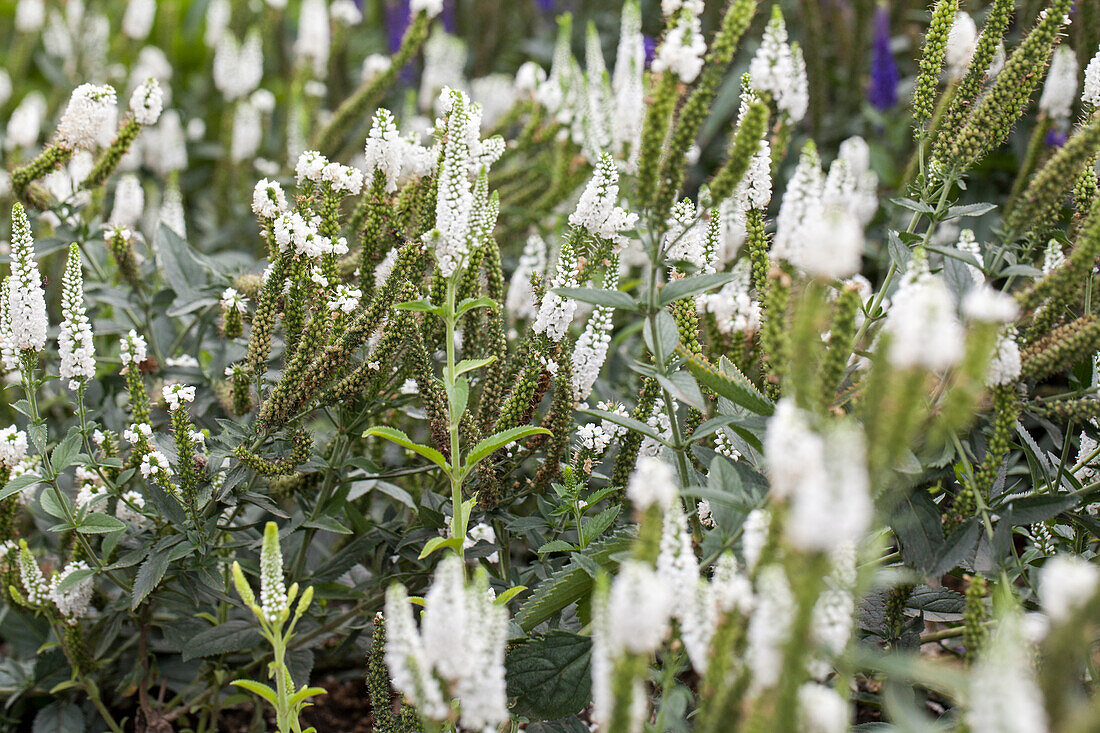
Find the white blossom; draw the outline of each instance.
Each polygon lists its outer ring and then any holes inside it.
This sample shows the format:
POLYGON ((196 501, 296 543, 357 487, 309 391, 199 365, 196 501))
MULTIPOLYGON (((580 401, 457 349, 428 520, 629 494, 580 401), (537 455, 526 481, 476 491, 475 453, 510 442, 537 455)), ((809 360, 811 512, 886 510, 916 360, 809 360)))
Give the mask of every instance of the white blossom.
POLYGON ((248 299, 240 294, 235 288, 229 287, 222 292, 219 303, 225 311, 235 311, 241 313, 247 312, 248 299))
POLYGON ((547 245, 544 239, 536 233, 532 233, 528 238, 516 268, 511 278, 505 304, 507 312, 519 319, 532 319, 536 314, 535 294, 530 281, 532 274, 544 275, 547 267, 547 245))
POLYGON ((40 91, 32 91, 22 98, 20 103, 11 113, 6 126, 4 144, 7 149, 27 148, 34 145, 38 140, 47 109, 45 98, 40 91))
POLYGON ((17 429, 14 424, 6 428, 0 429, 0 466, 9 470, 22 462, 27 458, 28 442, 26 432, 17 429))
POLYGON ((674 74, 685 84, 693 83, 702 69, 706 45, 702 35, 700 19, 696 13, 688 12, 680 14, 675 26, 666 35, 658 50, 651 69, 656 73, 670 72, 674 74))
POLYGON ((143 456, 139 469, 143 478, 165 480, 171 475, 172 471, 167 457, 161 452, 156 450, 152 450, 143 456))
POLYGON ((145 505, 144 497, 137 491, 131 490, 122 494, 115 508, 115 517, 121 521, 140 530, 149 525, 149 520, 141 511, 145 505))
POLYGON ((156 124, 162 112, 164 99, 160 84, 156 78, 149 77, 140 85, 134 89, 129 102, 129 109, 138 123, 146 126, 156 124))
POLYGON ((1068 121, 1072 114, 1072 107, 1077 95, 1078 87, 1078 76, 1080 71, 1075 52, 1065 44, 1055 49, 1042 93, 1039 100, 1039 110, 1054 122, 1068 121))
POLYGON ((338 311, 346 314, 354 311, 358 306, 363 294, 360 289, 341 283, 337 285, 335 290, 328 304, 329 309, 333 311, 338 311))
POLYGON ((678 491, 672 466, 658 458, 643 456, 639 460, 626 488, 626 494, 638 511, 643 512, 651 506, 655 505, 665 511, 677 499, 678 491))
POLYGON ((755 606, 748 624, 745 660, 752 673, 750 686, 754 692, 772 687, 778 683, 782 669, 785 647, 793 621, 795 605, 789 582, 782 567, 778 565, 768 565, 759 570, 756 583, 755 606))
POLYGON ((45 0, 19 0, 16 4, 14 23, 15 29, 21 33, 35 33, 42 29, 45 21, 45 0))
POLYGON ((618 206, 619 190, 619 175, 611 156, 605 153, 601 157, 574 211, 569 218, 570 226, 577 229, 583 229, 593 236, 608 240, 619 245, 625 244, 625 238, 622 233, 633 228, 638 220, 637 214, 630 213, 618 206))
POLYGON ((322 169, 321 180, 328 184, 331 190, 349 196, 356 196, 362 191, 363 181, 362 171, 357 168, 336 163, 331 161, 322 169))
POLYGON ((783 196, 776 222, 776 232, 772 250, 774 256, 786 260, 796 266, 800 266, 809 247, 819 247, 817 237, 809 236, 821 223, 825 180, 815 146, 810 141, 802 149, 797 167, 788 184, 783 196))
POLYGON ((1034 652, 1024 638, 1022 620, 1014 614, 1001 619, 992 637, 986 644, 979 658, 970 671, 965 721, 971 733, 1045 733, 1048 729, 1047 718, 1041 691, 1036 681, 1033 666, 1034 652))
POLYGON ((1006 386, 1014 384, 1020 378, 1022 366, 1020 350, 1014 333, 1010 332, 999 337, 995 350, 991 358, 987 371, 986 382, 987 386, 1006 386))
POLYGON ((108 222, 113 225, 129 228, 137 227, 145 210, 145 203, 144 190, 138 176, 132 173, 127 173, 120 176, 114 192, 114 202, 108 222))
POLYGON ((25 541, 20 540, 19 564, 20 576, 26 600, 34 606, 43 606, 50 602, 50 587, 37 562, 27 548, 25 541))
POLYGON ((1040 573, 1038 592, 1044 610, 1054 623, 1066 620, 1074 613, 1082 608, 1100 589, 1100 567, 1084 559, 1074 556, 1058 555, 1047 560, 1040 573))
POLYGON ((131 329, 125 337, 120 340, 120 359, 125 369, 132 365, 138 366, 147 359, 147 343, 144 337, 137 334, 135 330, 131 329))
POLYGON ((97 146, 102 129, 111 123, 117 113, 116 104, 117 98, 114 88, 108 85, 99 86, 85 83, 79 86, 73 91, 57 127, 56 137, 58 144, 75 149, 93 149, 97 146))
POLYGON ((229 0, 211 0, 207 7, 205 18, 204 42, 207 47, 216 48, 223 37, 230 21, 232 10, 229 0))
POLYGON ((473 222, 472 218, 476 202, 469 175, 470 166, 476 152, 471 144, 479 141, 477 106, 472 109, 464 92, 447 89, 440 95, 448 109, 445 125, 447 133, 438 174, 435 230, 424 235, 424 240, 432 245, 441 274, 447 279, 459 270, 469 250, 473 222))
POLYGON ((887 315, 883 331, 890 336, 889 355, 891 363, 898 367, 921 367, 934 371, 941 371, 954 365, 962 358, 964 346, 964 330, 956 315, 951 295, 942 277, 930 275, 926 265, 915 259, 893 298, 893 303, 887 315))
POLYGON ((764 32, 762 42, 750 63, 749 72, 753 89, 771 94, 781 112, 785 113, 790 122, 796 123, 804 117, 808 104, 808 83, 803 55, 797 44, 788 44, 787 28, 781 14, 775 11, 764 32))
POLYGON ((75 625, 79 619, 87 615, 90 609, 90 603, 93 590, 93 576, 89 575, 66 590, 62 591, 60 586, 69 576, 78 571, 84 572, 92 570, 85 561, 75 561, 69 563, 59 572, 54 575, 50 584, 49 597, 60 613, 70 625, 75 625))
POLYGON ((215 87, 222 93, 226 100, 230 101, 247 96, 258 87, 263 75, 262 39, 258 31, 253 30, 246 38, 243 44, 239 44, 230 32, 223 33, 217 43, 213 63, 213 75, 215 87))
POLYGON ((1014 299, 1002 291, 997 290, 986 284, 977 286, 969 291, 963 302, 963 312, 968 319, 993 323, 1008 323, 1013 321, 1019 316, 1019 307, 1014 299))
POLYGON ((393 114, 385 108, 379 108, 374 115, 371 127, 365 143, 365 161, 364 166, 369 176, 373 177, 376 173, 382 175, 385 181, 385 190, 392 193, 397 187, 397 183, 402 167, 403 142, 399 137, 393 114))
POLYGON ((253 191, 252 212, 263 219, 274 219, 288 210, 288 203, 284 191, 278 182, 265 178, 258 181, 253 191))
POLYGON ((68 262, 63 279, 62 310, 62 321, 58 338, 58 348, 60 359, 59 372, 60 378, 69 380, 69 386, 72 390, 95 376, 94 346, 91 325, 85 313, 82 267, 79 249, 74 243, 70 249, 68 262))
POLYGON ((263 137, 264 130, 261 112, 257 106, 249 98, 238 101, 233 110, 229 152, 229 159, 235 163, 239 163, 254 158, 259 150, 263 137))
POLYGON ((945 52, 945 59, 948 77, 952 82, 958 82, 965 76, 968 67, 976 49, 978 34, 975 22, 969 14, 960 10, 956 15, 948 36, 945 52))
POLYGON ((820 684, 809 682, 804 684, 799 688, 798 695, 800 733, 843 733, 849 729, 850 714, 849 705, 833 688, 820 684))
POLYGON ((294 54, 297 62, 309 66, 316 78, 324 78, 327 72, 331 40, 329 16, 326 0, 303 0, 300 10, 298 26, 298 33, 294 46, 294 54))
POLYGON ((1100 108, 1100 49, 1096 54, 1092 57, 1085 69, 1082 97, 1083 102, 1091 105, 1095 109, 1100 108))
POLYGON ((129 0, 122 21, 122 31, 128 37, 134 40, 140 41, 147 38, 154 24, 157 7, 157 0, 129 0))
POLYGON ((644 92, 645 51, 640 4, 630 1, 624 3, 621 17, 620 36, 613 75, 611 81, 615 112, 611 117, 611 134, 614 152, 620 157, 629 152, 631 162, 627 167, 632 171, 636 168, 645 113, 644 92))
POLYGON ((414 14, 424 11, 428 18, 435 18, 442 12, 443 6, 443 0, 411 0, 410 5, 410 11, 414 14))
POLYGON ((34 242, 23 206, 17 203, 12 209, 12 220, 10 276, 7 281, 7 296, 5 329, 4 339, 14 351, 39 352, 45 347, 47 326, 46 307, 41 277, 35 258, 34 242))

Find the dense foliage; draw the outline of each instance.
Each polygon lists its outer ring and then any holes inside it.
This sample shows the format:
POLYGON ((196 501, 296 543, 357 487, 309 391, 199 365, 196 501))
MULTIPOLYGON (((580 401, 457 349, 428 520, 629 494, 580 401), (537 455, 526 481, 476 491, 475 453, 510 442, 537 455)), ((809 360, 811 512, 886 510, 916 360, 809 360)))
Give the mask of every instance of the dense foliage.
POLYGON ((0 685, 5 729, 44 731, 305 731, 344 680, 363 684, 361 716, 345 729, 392 731, 843 731, 847 729, 1060 732, 1099 730, 1100 543, 1100 326, 1092 295, 1100 244, 1100 4, 1094 0, 879 2, 869 0, 585 3, 462 1, 101 2, 4 2, 0 198, 12 213, 0 303, 0 590, 0 685))

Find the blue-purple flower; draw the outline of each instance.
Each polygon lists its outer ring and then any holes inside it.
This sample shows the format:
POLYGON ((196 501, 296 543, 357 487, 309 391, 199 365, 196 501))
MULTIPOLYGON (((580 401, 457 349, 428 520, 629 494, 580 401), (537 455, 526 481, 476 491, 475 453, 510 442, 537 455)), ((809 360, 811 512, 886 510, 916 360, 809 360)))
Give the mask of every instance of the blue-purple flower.
POLYGON ((868 89, 868 102, 877 109, 885 111, 895 106, 898 101, 897 86, 899 79, 899 70, 890 48, 891 34, 889 8, 885 3, 878 3, 874 18, 870 81, 868 89))

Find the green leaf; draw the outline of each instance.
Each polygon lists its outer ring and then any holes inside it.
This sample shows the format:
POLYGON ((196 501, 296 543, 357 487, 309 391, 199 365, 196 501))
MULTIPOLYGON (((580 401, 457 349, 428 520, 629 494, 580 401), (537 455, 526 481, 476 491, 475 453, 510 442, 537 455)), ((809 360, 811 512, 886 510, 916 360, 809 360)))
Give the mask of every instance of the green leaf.
POLYGON ((521 585, 517 585, 506 590, 499 594, 495 600, 494 603, 498 605, 505 605, 513 598, 527 589, 527 586, 521 585))
MULTIPOLYGON (((560 611, 589 593, 593 584, 593 577, 574 560, 542 581, 525 601, 515 616, 515 621, 523 630, 528 632, 560 611)), ((602 537, 585 550, 585 556, 592 560, 605 570, 609 570, 618 564, 613 557, 630 548, 633 540, 631 534, 623 532, 602 537)))
POLYGON ((614 522, 621 510, 621 505, 617 504, 604 510, 595 516, 588 519, 582 524, 581 533, 582 543, 586 545, 602 535, 614 522))
POLYGON ((70 573, 58 584, 57 593, 65 593, 74 588, 80 583, 86 579, 93 576, 97 572, 93 569, 89 568, 76 570, 70 573))
POLYGON ((591 660, 591 641, 588 637, 560 630, 552 630, 546 634, 528 639, 508 651, 505 661, 508 697, 515 700, 513 710, 515 714, 533 719, 556 719, 579 712, 590 700, 591 660))
POLYGON ((481 308, 497 309, 499 305, 495 300, 487 296, 482 296, 477 298, 467 298, 461 301, 458 306, 456 312, 456 319, 460 318, 468 312, 481 308))
POLYGON ((484 367, 496 361, 496 357, 492 356, 484 359, 464 359, 457 363, 455 371, 456 376, 472 370, 484 367))
POLYGON ((52 468, 56 473, 60 473, 68 467, 79 454, 82 443, 82 437, 78 431, 72 431, 52 450, 50 461, 52 468))
POLYGON ((662 287, 659 294, 659 307, 663 308, 672 303, 685 298, 717 288, 735 279, 736 275, 731 272, 724 272, 699 275, 673 280, 662 287))
POLYGON ((55 701, 39 710, 35 717, 31 733, 81 733, 85 731, 84 719, 79 707, 71 703, 55 701))
POLYGON ((25 473, 13 479, 6 484, 0 492, 0 501, 14 494, 22 491, 39 483, 41 480, 38 475, 31 473, 25 473))
POLYGON ((71 509, 71 503, 66 495, 55 487, 51 486, 41 493, 39 499, 43 510, 49 515, 59 519, 65 519, 67 515, 67 509, 71 509))
POLYGON ((667 358, 671 356, 679 344, 679 329, 672 315, 665 309, 656 314, 654 320, 647 319, 643 331, 643 337, 647 347, 654 354, 658 353, 658 346, 662 355, 667 358))
POLYGON ((537 554, 541 555, 552 552, 573 552, 576 548, 574 545, 566 541, 560 539, 556 539, 543 544, 536 550, 537 554))
POLYGON ((695 408, 701 412, 705 412, 707 408, 705 399, 697 382, 687 371, 677 371, 667 377, 660 374, 653 375, 664 389, 668 391, 676 400, 695 408))
POLYGON ((578 301, 635 313, 638 309, 638 303, 625 292, 600 288, 571 288, 556 288, 552 291, 563 297, 570 298, 578 301))
POLYGON ((328 694, 324 688, 316 687, 306 687, 301 689, 288 698, 288 703, 292 706, 298 705, 307 699, 313 697, 328 694))
POLYGON ((398 310, 433 313, 437 314, 441 312, 439 307, 433 305, 429 299, 425 298, 396 304, 393 307, 398 310))
POLYGON ((342 524, 334 518, 330 516, 320 516, 318 518, 304 522, 302 526, 343 535, 348 535, 353 534, 352 530, 342 524))
POLYGON ((943 219, 944 221, 964 217, 978 217, 996 209, 997 205, 990 203, 976 203, 949 207, 943 219))
POLYGON ((255 648, 262 641, 262 637, 255 623, 244 619, 230 619, 190 637, 181 649, 183 661, 255 648))
POLYGON ((465 412, 469 396, 469 383, 466 378, 460 377, 455 382, 453 389, 448 391, 448 396, 450 407, 451 420, 453 425, 458 425, 464 412, 465 412))
POLYGON ((941 517, 938 508, 926 491, 919 490, 907 496, 890 523, 901 544, 902 559, 906 565, 925 574, 934 567, 944 544, 944 538, 941 517))
POLYGON ((691 353, 681 348, 677 353, 686 359, 685 364, 692 375, 704 386, 721 396, 759 415, 770 416, 774 410, 774 405, 761 393, 752 384, 733 364, 723 357, 720 363, 720 371, 701 355, 691 353))
POLYGON ((241 688, 260 696, 274 706, 278 706, 278 700, 277 693, 268 685, 251 680, 233 680, 230 684, 241 688))
POLYGON ((414 442, 403 432, 394 428, 383 426, 377 426, 364 431, 361 437, 365 438, 375 436, 381 437, 409 449, 431 461, 449 474, 450 468, 444 456, 436 449, 414 442))
POLYGON ((549 435, 550 431, 544 428, 533 426, 520 426, 490 436, 480 441, 467 455, 463 467, 463 471, 468 472, 478 463, 499 449, 514 441, 520 440, 535 435, 549 435))
POLYGON ((124 530, 128 527, 125 523, 112 516, 100 513, 90 513, 78 524, 77 531, 83 534, 101 534, 124 530))
POLYGON ((437 550, 444 547, 453 549, 458 552, 462 544, 462 539, 455 537, 446 538, 442 537, 432 537, 425 545, 417 559, 422 559, 430 555, 437 550))
POLYGON ((158 546, 140 566, 134 580, 132 592, 131 610, 135 610, 141 603, 157 586, 163 578, 167 570, 170 560, 169 550, 176 545, 158 546))
POLYGON ((891 198, 890 202, 915 212, 927 214, 932 214, 935 210, 932 206, 926 203, 906 198, 891 198))

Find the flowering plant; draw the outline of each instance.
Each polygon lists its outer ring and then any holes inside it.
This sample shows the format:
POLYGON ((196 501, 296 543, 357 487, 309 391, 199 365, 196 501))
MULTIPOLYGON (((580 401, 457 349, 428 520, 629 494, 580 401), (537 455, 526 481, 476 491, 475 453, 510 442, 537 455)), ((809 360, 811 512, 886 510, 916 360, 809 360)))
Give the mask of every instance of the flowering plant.
MULTIPOLYGON (((868 723, 888 730, 1087 731, 1100 726, 1093 647, 1100 633, 1099 327, 1092 298, 1100 240, 1100 23, 1093 3, 993 1, 971 17, 955 0, 889 4, 678 0, 587 4, 584 34, 562 13, 555 40, 496 57, 482 23, 441 0, 357 4, 346 0, 197 5, 128 0, 117 35, 99 9, 18 0, 0 93, 7 115, 0 197, 12 210, 0 293, 0 550, 2 727, 78 731, 351 730, 367 718, 378 731, 841 731, 868 723), (65 82, 65 100, 42 93, 65 82)), ((554 3, 537 3, 515 15, 545 31, 554 3)))

